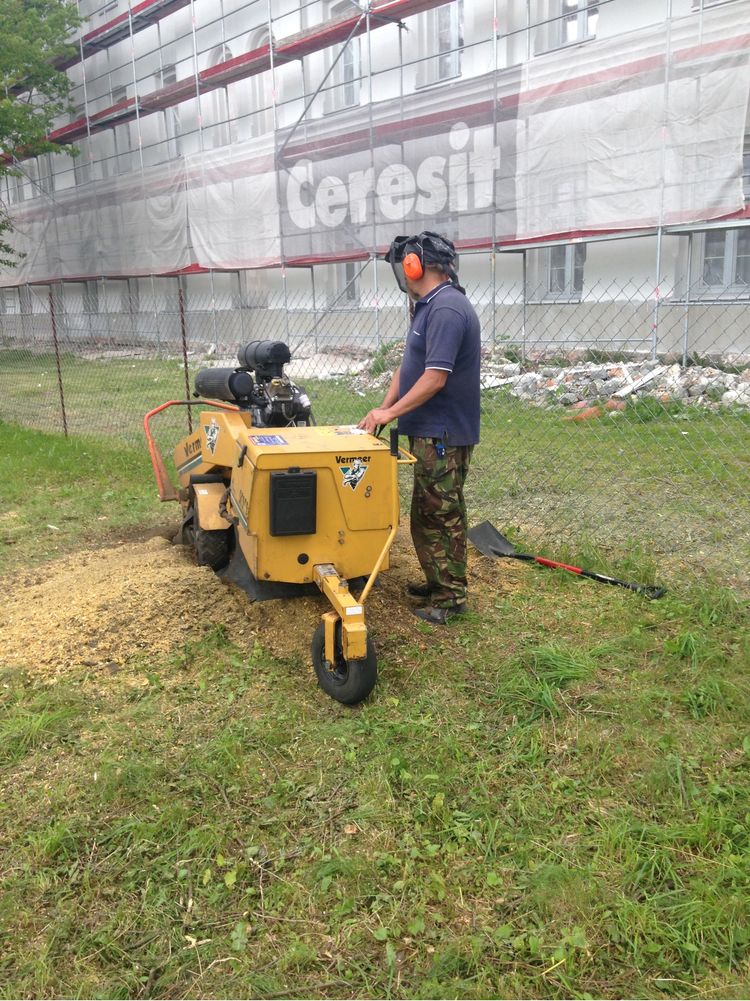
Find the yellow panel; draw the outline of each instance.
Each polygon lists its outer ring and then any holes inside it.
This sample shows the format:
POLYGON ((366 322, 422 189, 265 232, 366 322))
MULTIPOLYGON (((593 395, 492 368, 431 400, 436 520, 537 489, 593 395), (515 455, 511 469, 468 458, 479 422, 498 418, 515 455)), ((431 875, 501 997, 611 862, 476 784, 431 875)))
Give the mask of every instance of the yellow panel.
MULTIPOLYGON (((387 444, 350 426, 269 428, 250 427, 248 413, 201 412, 199 429, 180 444, 175 452, 175 462, 182 461, 181 480, 185 484, 192 473, 225 470, 231 474, 231 512, 239 518, 238 535, 243 553, 253 574, 259 579, 301 583, 311 582, 315 564, 332 562, 345 579, 368 575, 383 551, 395 516, 393 510, 397 467, 387 444), (271 473, 293 469, 317 472, 316 529, 315 535, 270 536, 270 479, 271 473), (245 453, 241 468, 236 465, 244 449, 245 453)), ((207 495, 205 517, 218 518, 218 503, 213 490, 207 495)), ((204 511, 201 507, 200 520, 203 525, 204 511)))
POLYGON ((219 505, 226 488, 223 483, 194 484, 195 501, 197 520, 200 527, 205 530, 225 530, 231 527, 230 523, 222 517, 219 511, 219 505))

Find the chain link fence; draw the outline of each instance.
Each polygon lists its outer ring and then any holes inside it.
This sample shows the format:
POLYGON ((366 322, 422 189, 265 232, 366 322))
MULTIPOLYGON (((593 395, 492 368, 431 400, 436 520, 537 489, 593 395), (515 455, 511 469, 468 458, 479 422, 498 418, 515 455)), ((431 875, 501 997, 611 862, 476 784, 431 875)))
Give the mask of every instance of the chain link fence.
MULTIPOLYGON (((588 284, 580 291, 538 279, 525 260, 507 282, 494 269, 488 282, 470 284, 467 291, 481 318, 483 333, 482 405, 483 430, 467 489, 472 522, 488 517, 503 532, 554 555, 575 554, 617 570, 628 564, 672 582, 707 574, 746 590, 750 541, 750 303, 743 289, 716 294, 704 280, 609 280, 588 284)), ((0 317, 0 418, 48 431, 113 436, 140 444, 143 414, 165 400, 188 398, 199 368, 234 364, 238 345, 257 339, 284 340, 293 352, 288 374, 308 391, 317 423, 353 424, 381 400, 399 359, 408 322, 407 302, 384 274, 365 289, 366 264, 348 268, 337 289, 315 284, 315 273, 256 275, 252 283, 197 289, 183 279, 138 279, 5 289, 0 317)), ((200 411, 200 407, 168 410, 158 434, 166 455, 200 411)))

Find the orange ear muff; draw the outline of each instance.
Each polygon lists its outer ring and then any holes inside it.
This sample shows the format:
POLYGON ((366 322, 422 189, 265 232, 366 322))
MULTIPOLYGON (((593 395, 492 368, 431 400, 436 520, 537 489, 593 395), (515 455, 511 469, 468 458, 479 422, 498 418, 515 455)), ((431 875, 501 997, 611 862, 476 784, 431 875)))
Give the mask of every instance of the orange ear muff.
POLYGON ((405 276, 411 280, 418 280, 423 276, 424 272, 422 262, 418 254, 412 252, 405 256, 402 263, 405 276))

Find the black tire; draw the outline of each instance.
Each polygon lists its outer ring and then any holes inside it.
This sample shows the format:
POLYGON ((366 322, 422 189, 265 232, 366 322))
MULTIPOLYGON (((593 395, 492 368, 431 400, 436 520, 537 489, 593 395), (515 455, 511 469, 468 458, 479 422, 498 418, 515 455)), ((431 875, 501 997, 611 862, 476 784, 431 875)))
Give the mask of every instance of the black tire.
POLYGON ((194 522, 192 528, 193 542, 198 564, 208 566, 216 572, 226 566, 230 560, 233 537, 233 529, 205 530, 194 522))
POLYGON ((315 671, 319 685, 333 699, 347 705, 353 705, 365 700, 377 683, 377 661, 375 649, 369 636, 367 638, 366 655, 364 659, 347 661, 343 655, 341 643, 341 621, 335 627, 335 664, 330 664, 325 658, 325 626, 322 621, 316 629, 312 641, 312 657, 315 671))

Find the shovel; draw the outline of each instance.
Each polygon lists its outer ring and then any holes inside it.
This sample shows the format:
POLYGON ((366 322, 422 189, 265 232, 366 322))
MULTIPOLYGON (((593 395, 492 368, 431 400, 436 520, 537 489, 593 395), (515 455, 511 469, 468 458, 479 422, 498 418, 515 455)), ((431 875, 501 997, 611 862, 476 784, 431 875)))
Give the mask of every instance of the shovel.
POLYGON ((485 521, 468 531, 467 536, 470 542, 484 555, 491 557, 504 557, 527 561, 531 561, 550 568, 558 568, 603 583, 620 586, 642 594, 651 599, 658 599, 666 593, 666 588, 656 586, 625 582, 616 578, 538 556, 517 552, 510 541, 503 536, 490 522, 485 521))

